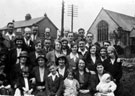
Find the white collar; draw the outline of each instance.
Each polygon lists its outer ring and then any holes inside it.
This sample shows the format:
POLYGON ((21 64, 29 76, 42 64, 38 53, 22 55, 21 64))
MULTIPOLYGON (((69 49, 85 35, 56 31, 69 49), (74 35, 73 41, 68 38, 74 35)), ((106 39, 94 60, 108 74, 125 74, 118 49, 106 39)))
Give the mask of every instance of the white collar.
POLYGON ((77 52, 75 55, 71 52, 70 55, 71 60, 73 58, 77 58, 75 57, 79 58, 79 56, 77 52))
POLYGON ((8 32, 4 35, 7 36, 15 36, 15 33, 9 34, 8 32))
POLYGON ((52 75, 52 73, 49 74, 48 77, 56 76, 59 77, 59 75, 57 71, 55 75, 52 75))
POLYGON ((88 42, 85 46, 89 48, 89 44, 88 42))
POLYGON ((78 52, 80 52, 84 55, 88 50, 85 48, 83 52, 79 47, 78 52))

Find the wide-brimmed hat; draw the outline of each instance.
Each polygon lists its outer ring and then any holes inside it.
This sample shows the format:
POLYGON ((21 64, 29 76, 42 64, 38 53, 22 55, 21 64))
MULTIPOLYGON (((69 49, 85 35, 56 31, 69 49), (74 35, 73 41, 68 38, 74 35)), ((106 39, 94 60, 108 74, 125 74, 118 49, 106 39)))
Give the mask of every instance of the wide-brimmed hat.
POLYGON ((29 56, 28 57, 28 52, 26 51, 22 51, 20 54, 19 59, 20 57, 24 57, 28 58, 29 56))

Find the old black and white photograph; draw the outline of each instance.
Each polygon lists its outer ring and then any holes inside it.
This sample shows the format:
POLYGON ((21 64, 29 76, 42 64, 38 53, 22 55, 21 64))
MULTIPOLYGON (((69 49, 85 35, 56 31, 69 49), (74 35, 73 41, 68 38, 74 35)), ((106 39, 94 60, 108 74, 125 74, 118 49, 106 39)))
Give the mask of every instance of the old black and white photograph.
POLYGON ((135 0, 0 0, 0 69, 0 96, 135 96, 135 27, 135 0))

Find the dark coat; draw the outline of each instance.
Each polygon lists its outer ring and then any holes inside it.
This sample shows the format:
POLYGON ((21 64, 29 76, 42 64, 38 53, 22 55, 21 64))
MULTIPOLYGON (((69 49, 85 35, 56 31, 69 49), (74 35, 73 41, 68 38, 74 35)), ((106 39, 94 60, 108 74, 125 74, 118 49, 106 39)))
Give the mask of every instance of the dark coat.
MULTIPOLYGON (((91 74, 84 71, 84 79, 85 77, 84 82, 85 83, 81 84, 80 85, 80 89, 88 90, 86 89, 91 90, 91 82, 92 84, 91 79, 91 74)), ((75 74, 75 80, 76 78, 79 82, 80 84, 79 78, 79 71, 76 71, 75 74)))
POLYGON ((105 70, 111 74, 114 79, 116 79, 116 84, 119 83, 120 80, 122 76, 122 62, 117 62, 117 57, 115 60, 114 64, 112 64, 110 58, 109 58, 105 60, 103 64, 105 70))
MULTIPOLYGON (((23 89, 21 88, 25 87, 25 82, 23 76, 20 76, 17 80, 17 89, 18 87, 21 91, 21 94, 23 94, 23 89)), ((28 77, 28 80, 29 90, 34 88, 34 86, 30 81, 28 77)))
POLYGON ((63 89, 62 91, 63 86, 62 88, 63 84, 63 79, 61 75, 58 76, 60 77, 56 76, 56 77, 54 81, 53 81, 51 76, 49 77, 47 77, 46 84, 46 88, 47 96, 53 96, 58 95, 56 96, 61 96, 63 89))
POLYGON ((45 81, 41 82, 40 77, 39 66, 35 66, 37 67, 34 67, 31 73, 31 79, 33 76, 36 80, 36 86, 45 86, 45 83, 48 72, 46 68, 45 67, 44 76, 44 80, 45 81))
POLYGON ((89 52, 85 55, 84 59, 86 64, 86 67, 91 71, 95 71, 96 73, 96 65, 99 61, 100 62, 99 56, 97 55, 96 54, 96 59, 95 64, 92 60, 89 52))
MULTIPOLYGON (((28 53, 29 53, 35 50, 34 43, 31 39, 30 42, 29 46, 24 42, 23 48, 24 47, 25 48, 28 53)), ((25 40, 24 39, 24 41, 25 41, 25 40)))

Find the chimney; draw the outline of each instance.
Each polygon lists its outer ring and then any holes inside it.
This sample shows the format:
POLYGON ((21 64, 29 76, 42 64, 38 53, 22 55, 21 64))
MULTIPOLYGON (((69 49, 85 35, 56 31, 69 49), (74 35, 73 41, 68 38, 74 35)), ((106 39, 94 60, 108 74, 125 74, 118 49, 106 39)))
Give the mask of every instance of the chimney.
POLYGON ((29 14, 26 14, 25 19, 26 21, 31 19, 31 17, 32 19, 31 14, 27 13, 29 14))

